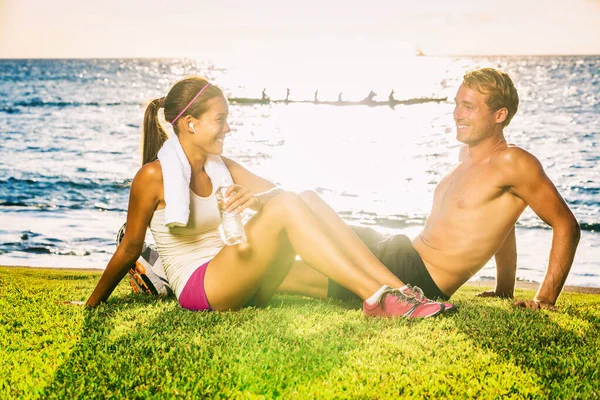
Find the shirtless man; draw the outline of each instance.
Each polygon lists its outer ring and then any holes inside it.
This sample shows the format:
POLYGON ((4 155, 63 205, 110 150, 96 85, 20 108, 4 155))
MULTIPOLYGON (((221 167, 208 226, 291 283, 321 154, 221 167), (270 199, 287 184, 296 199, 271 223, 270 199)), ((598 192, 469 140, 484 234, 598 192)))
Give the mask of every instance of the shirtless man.
MULTIPOLYGON (((456 95, 454 115, 457 140, 464 144, 460 150, 458 164, 440 181, 435 190, 431 213, 422 232, 412 242, 402 234, 394 237, 385 236, 367 228, 355 228, 356 233, 378 258, 404 282, 422 288, 427 297, 447 299, 494 256, 496 263, 496 288, 479 295, 513 298, 517 265, 515 224, 527 205, 553 229, 553 240, 546 274, 533 300, 514 303, 521 307, 553 309, 571 267, 580 236, 580 228, 573 214, 546 174, 536 157, 515 145, 506 142, 503 131, 518 110, 518 94, 510 77, 504 72, 489 67, 466 73, 456 95)), ((304 293, 309 289, 314 296, 349 298, 345 289, 316 272, 301 262, 297 262, 280 288, 283 292, 304 293)))

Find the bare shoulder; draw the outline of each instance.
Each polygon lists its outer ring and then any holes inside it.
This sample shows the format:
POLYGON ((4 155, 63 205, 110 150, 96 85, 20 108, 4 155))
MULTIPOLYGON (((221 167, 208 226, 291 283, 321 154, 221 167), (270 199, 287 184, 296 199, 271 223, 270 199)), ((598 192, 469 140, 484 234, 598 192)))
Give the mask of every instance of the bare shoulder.
POLYGON ((137 179, 150 182, 155 181, 162 181, 162 170, 159 159, 143 165, 137 173, 134 179, 137 179))
POLYGON ((242 165, 224 156, 220 156, 228 169, 235 183, 244 186, 252 192, 254 193, 258 193, 272 189, 275 185, 269 181, 253 173, 242 165))
POLYGON ((503 172, 505 177, 512 181, 535 179, 545 175, 541 162, 531 153, 514 144, 509 144, 506 148, 499 150, 493 154, 490 161, 494 167, 503 172))
POLYGON ((158 188, 162 188, 163 182, 163 177, 161 165, 159 160, 156 160, 143 165, 140 169, 135 176, 132 183, 132 188, 140 187, 145 189, 143 190, 153 190, 158 188))
POLYGON ((239 163, 231 159, 221 155, 222 156, 219 156, 227 167, 227 168, 231 170, 233 168, 243 168, 239 163))
POLYGON ((536 168, 541 167, 540 161, 531 153, 518 146, 512 144, 508 144, 507 147, 494 153, 490 161, 498 167, 505 168, 524 168, 522 167, 536 168))
MULTIPOLYGON (((218 156, 221 158, 225 165, 232 175, 241 174, 247 174, 250 172, 244 166, 237 162, 231 159, 221 155, 222 156, 218 156)), ((235 177, 234 175, 234 179, 235 181, 235 177)))

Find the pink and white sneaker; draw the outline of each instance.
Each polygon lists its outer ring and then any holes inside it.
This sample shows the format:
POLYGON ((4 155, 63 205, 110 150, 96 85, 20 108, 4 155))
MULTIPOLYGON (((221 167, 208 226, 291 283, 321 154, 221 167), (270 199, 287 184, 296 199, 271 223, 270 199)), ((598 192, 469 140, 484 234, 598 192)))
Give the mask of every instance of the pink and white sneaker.
POLYGON ((376 304, 370 306, 367 302, 363 302, 363 313, 365 316, 418 318, 426 318, 436 316, 444 311, 444 305, 440 303, 432 301, 424 297, 418 298, 412 293, 415 289, 403 288, 403 290, 391 288, 384 291, 376 304))
MULTIPOLYGON (((421 300, 423 302, 432 302, 432 300, 426 298, 423 292, 419 287, 413 286, 407 283, 405 287, 398 289, 408 296, 414 296, 417 300, 421 300)), ((444 313, 450 313, 456 311, 456 307, 454 304, 446 302, 439 302, 444 305, 444 313)))

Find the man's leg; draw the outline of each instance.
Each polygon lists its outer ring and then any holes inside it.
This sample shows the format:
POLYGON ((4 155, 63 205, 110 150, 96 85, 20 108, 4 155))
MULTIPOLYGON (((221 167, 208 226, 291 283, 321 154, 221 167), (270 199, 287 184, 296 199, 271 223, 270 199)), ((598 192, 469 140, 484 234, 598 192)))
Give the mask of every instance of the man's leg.
MULTIPOLYGON (((412 242, 406 235, 385 235, 373 229, 359 226, 350 226, 360 239, 386 268, 401 281, 421 288, 429 299, 449 300, 448 296, 441 292, 429 274, 419 255, 412 246, 412 242)), ((315 271, 307 263, 297 260, 293 265, 290 273, 279 287, 280 291, 312 297, 322 298, 327 297, 345 300, 360 300, 356 295, 336 282, 315 271)), ((452 306, 446 303, 447 308, 452 306)))
MULTIPOLYGON (((293 265, 289 273, 279 287, 279 291, 287 293, 306 296, 316 298, 335 298, 345 300, 361 300, 353 292, 340 285, 336 282, 327 278, 302 260, 296 260, 293 265)), ((361 240, 378 259, 382 250, 378 248, 378 244, 382 244, 389 237, 371 228, 356 226, 350 226, 361 240)), ((392 272, 397 276, 398 268, 393 268, 392 272)))

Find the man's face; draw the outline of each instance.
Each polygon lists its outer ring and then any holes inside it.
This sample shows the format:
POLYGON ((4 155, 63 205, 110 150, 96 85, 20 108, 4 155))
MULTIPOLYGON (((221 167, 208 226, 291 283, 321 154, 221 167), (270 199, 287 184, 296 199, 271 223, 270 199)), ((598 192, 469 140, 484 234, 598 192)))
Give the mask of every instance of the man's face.
POLYGON ((457 129, 457 140, 468 145, 475 145, 492 135, 496 126, 496 113, 491 110, 486 103, 486 95, 461 85, 458 90, 455 100, 455 108, 453 114, 457 129))

